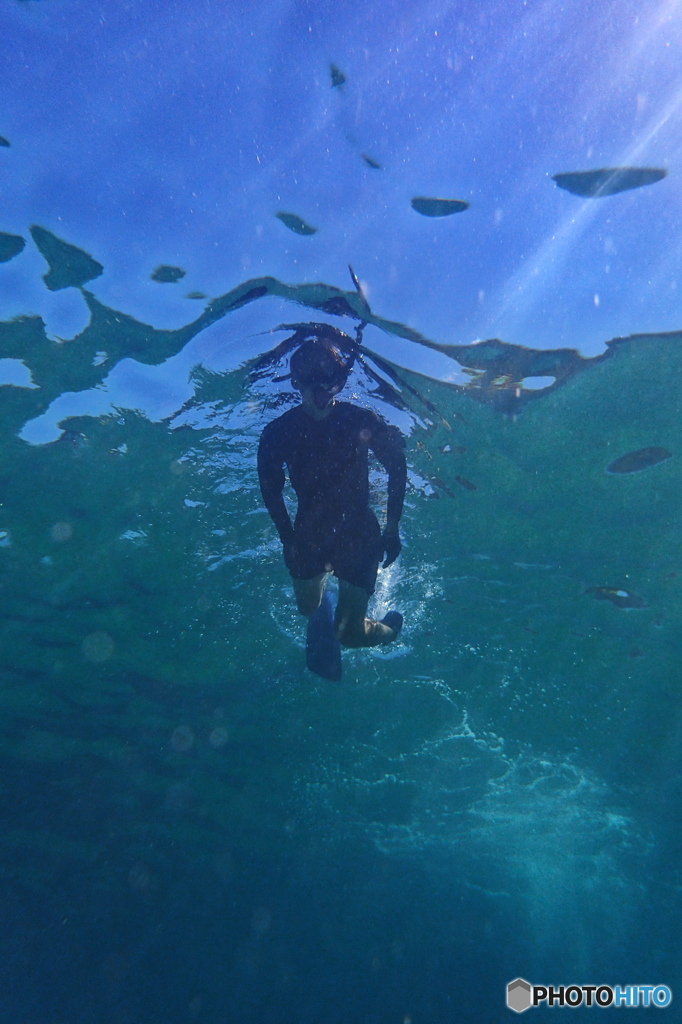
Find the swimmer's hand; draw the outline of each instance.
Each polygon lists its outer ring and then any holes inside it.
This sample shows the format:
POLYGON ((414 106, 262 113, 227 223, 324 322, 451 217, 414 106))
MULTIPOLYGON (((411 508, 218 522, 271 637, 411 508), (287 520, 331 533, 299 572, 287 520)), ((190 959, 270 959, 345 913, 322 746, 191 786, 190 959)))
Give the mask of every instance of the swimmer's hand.
POLYGON ((382 539, 383 552, 386 554, 386 558, 382 565, 383 568, 386 568, 393 564, 398 557, 402 549, 402 544, 398 533, 394 533, 384 532, 382 539))

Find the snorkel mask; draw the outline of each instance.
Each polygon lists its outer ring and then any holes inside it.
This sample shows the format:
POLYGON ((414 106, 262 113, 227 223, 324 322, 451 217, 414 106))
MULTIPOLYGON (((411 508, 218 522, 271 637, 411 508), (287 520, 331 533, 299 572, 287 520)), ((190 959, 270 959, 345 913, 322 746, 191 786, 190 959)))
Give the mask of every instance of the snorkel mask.
POLYGON ((300 378, 296 378, 291 381, 299 391, 310 390, 313 403, 321 411, 331 405, 335 397, 345 386, 346 378, 341 376, 337 373, 333 375, 321 373, 300 378))
POLYGON ((345 386, 352 364, 337 345, 314 337, 305 340, 293 355, 290 362, 292 384, 299 391, 309 393, 312 402, 318 410, 323 411, 331 405, 335 397, 345 386))

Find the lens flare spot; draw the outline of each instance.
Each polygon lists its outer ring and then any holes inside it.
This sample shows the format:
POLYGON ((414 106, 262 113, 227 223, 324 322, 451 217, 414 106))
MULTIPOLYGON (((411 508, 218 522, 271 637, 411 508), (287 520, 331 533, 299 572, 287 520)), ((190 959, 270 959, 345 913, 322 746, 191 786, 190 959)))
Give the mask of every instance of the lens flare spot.
POLYGON ((213 729, 209 735, 209 745, 214 749, 221 749, 227 745, 230 737, 228 729, 224 726, 218 726, 213 729))
POLYGON ((82 643, 82 651, 84 658, 94 664, 99 664, 105 662, 113 655, 115 647, 114 641, 110 634, 104 631, 94 631, 85 637, 82 643))
POLYGON ((173 750, 178 753, 188 753, 194 747, 195 739, 195 735, 192 729, 188 726, 182 725, 174 729, 171 735, 170 744, 173 750))
POLYGON ((51 540, 57 543, 63 543, 69 540, 73 535, 73 526, 68 521, 58 521, 52 525, 49 532, 51 540))

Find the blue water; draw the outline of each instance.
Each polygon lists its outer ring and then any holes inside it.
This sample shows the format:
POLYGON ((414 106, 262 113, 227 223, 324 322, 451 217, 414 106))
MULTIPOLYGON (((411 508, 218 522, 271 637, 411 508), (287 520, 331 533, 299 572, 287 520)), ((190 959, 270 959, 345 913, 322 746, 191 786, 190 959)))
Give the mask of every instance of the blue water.
MULTIPOLYGON (((2 1020, 35 1024, 182 1022, 480 1024, 516 1019, 505 1005, 506 983, 519 976, 537 985, 662 984, 672 987, 671 1021, 680 987, 680 635, 681 591, 679 378, 682 366, 679 278, 682 17, 675 2, 570 3, 317 4, 266 0, 252 9, 213 0, 109 3, 78 0, 2 0, 0 115, 0 820, 2 1020), (304 669, 305 629, 257 486, 254 455, 262 426, 296 401, 288 383, 253 374, 256 358, 283 339, 280 325, 325 320, 351 333, 364 320, 364 353, 342 397, 378 410, 406 434, 409 476, 401 559, 380 574, 373 614, 398 607, 406 617, 401 640, 385 650, 345 652, 343 683, 321 681, 304 669), (665 169, 659 182, 595 198, 558 188, 551 175, 625 166, 665 169), (415 196, 470 204, 448 217, 425 217, 410 205, 415 196)), ((592 1019, 599 1009, 537 1009, 531 1015, 592 1019)), ((384 477, 372 472, 373 499, 382 506, 384 477)))

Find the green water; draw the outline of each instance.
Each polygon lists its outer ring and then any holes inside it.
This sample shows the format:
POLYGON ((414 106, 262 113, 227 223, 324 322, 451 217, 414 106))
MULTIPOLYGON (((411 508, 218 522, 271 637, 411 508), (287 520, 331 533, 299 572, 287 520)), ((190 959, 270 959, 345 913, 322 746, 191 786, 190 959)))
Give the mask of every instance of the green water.
MULTIPOLYGON (((577 896, 594 898, 593 945, 623 916, 603 903, 647 871, 648 827, 666 798, 661 783, 676 745, 681 586, 679 396, 682 334, 625 339, 511 416, 500 413, 496 389, 464 388, 400 370, 411 481, 403 523, 405 547, 398 564, 380 575, 376 609, 400 608, 407 622, 400 642, 387 652, 346 652, 343 684, 328 684, 305 672, 303 653, 304 621, 296 615, 274 528, 262 507, 254 469, 259 430, 279 409, 271 384, 248 385, 248 365, 223 373, 195 370, 195 397, 181 414, 159 423, 131 410, 64 421, 60 440, 35 446, 19 438, 20 429, 62 393, 94 387, 126 355, 156 365, 179 350, 204 327, 249 302, 290 302, 292 320, 347 310, 419 344, 419 334, 371 317, 356 295, 321 286, 290 287, 262 278, 213 301, 193 326, 161 332, 104 307, 85 291, 92 322, 73 342, 50 342, 38 317, 0 324, 0 356, 25 360, 37 388, 2 388, 0 469, 1 707, 0 742, 6 801, 1 871, 21 891, 47 897, 68 914, 75 887, 54 880, 76 874, 89 893, 154 902, 188 862, 200 867, 206 891, 230 890, 236 865, 264 856, 324 859, 330 847, 361 841, 388 857, 446 850, 457 857, 457 884, 492 893, 505 884, 530 906, 535 940, 553 948, 549 924, 577 896), (635 474, 606 473, 615 458, 648 446, 663 446, 673 457, 635 474), (616 590, 634 596, 625 608, 607 597, 616 590)), ((563 948, 590 959, 584 928, 562 933, 563 948)), ((348 393, 391 416, 394 412, 357 378, 348 393)), ((675 887, 678 868, 667 869, 666 885, 675 887)))

